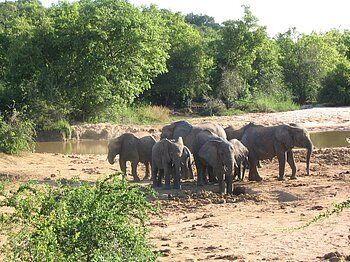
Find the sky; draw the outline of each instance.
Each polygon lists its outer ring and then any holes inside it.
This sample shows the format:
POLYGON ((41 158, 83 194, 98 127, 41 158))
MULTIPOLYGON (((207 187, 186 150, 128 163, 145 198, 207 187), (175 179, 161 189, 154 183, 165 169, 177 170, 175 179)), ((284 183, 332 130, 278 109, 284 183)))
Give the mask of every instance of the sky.
MULTIPOLYGON (((268 34, 272 37, 279 33, 284 33, 290 28, 295 27, 298 32, 309 34, 313 31, 318 33, 322 32, 326 32, 332 29, 340 29, 338 30, 350 29, 350 17, 349 13, 350 7, 350 0, 129 0, 129 2, 136 6, 148 5, 154 3, 160 8, 168 9, 174 12, 202 14, 214 17, 215 21, 219 23, 228 20, 235 20, 243 18, 243 9, 242 5, 249 5, 253 15, 257 17, 260 25, 266 26, 268 34)), ((54 3, 58 0, 41 0, 44 6, 49 6, 54 3)))

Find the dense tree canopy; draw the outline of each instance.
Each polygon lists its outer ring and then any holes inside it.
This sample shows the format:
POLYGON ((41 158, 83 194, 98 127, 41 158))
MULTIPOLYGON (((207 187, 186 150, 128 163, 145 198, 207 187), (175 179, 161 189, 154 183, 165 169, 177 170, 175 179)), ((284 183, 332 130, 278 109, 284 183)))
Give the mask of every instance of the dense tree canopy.
POLYGON ((328 103, 349 104, 349 82, 350 36, 349 31, 341 32, 334 30, 323 33, 300 34, 294 29, 281 33, 274 38, 269 37, 266 30, 252 13, 249 6, 245 6, 242 19, 225 21, 220 26, 211 16, 203 15, 174 13, 168 10, 160 9, 153 5, 140 8, 134 6, 125 0, 82 0, 71 3, 63 1, 46 9, 38 0, 20 0, 12 2, 0 2, 0 111, 4 112, 13 108, 20 110, 24 108, 40 129, 50 122, 63 119, 78 121, 97 120, 101 117, 115 114, 119 108, 132 105, 136 102, 149 103, 174 107, 191 107, 193 102, 200 103, 209 97, 221 101, 229 108, 239 101, 248 99, 253 102, 256 97, 266 94, 295 100, 298 104, 323 102, 328 103))

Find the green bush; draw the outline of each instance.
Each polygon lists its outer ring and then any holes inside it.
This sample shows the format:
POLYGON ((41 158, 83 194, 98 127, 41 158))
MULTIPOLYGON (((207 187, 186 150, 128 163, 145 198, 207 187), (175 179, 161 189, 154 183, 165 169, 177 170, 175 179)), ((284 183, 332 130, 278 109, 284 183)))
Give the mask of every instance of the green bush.
POLYGON ((6 261, 155 261, 157 256, 151 250, 151 245, 147 239, 148 230, 145 224, 151 213, 157 212, 157 208, 146 198, 154 196, 154 191, 137 185, 128 184, 125 177, 121 179, 117 173, 103 180, 97 181, 94 185, 76 180, 64 183, 58 183, 58 187, 27 184, 23 185, 14 193, 5 196, 1 206, 5 206, 14 208, 13 212, 6 213, 1 216, 1 228, 8 237, 8 241, 2 248, 6 261))
POLYGON ((296 104, 289 98, 282 97, 278 95, 258 95, 249 99, 243 100, 237 102, 233 109, 242 111, 247 112, 265 112, 263 113, 279 112, 295 110, 301 108, 296 104))
POLYGON ((59 131, 62 135, 64 139, 70 139, 71 137, 72 132, 72 128, 70 124, 65 120, 59 120, 44 128, 44 130, 55 130, 59 131))
POLYGON ((318 100, 322 103, 331 103, 337 105, 350 105, 350 63, 345 63, 343 64, 339 64, 334 71, 329 74, 323 81, 323 87, 320 92, 318 100))
POLYGON ((161 106, 141 105, 137 105, 130 107, 126 107, 115 109, 111 108, 102 114, 97 118, 89 119, 90 122, 111 122, 125 124, 141 124, 162 123, 169 122, 170 118, 170 110, 166 107, 161 106))
POLYGON ((34 141, 35 133, 34 125, 31 120, 25 119, 21 113, 15 110, 14 110, 6 116, 0 114, 0 151, 9 154, 19 154, 25 151, 33 151, 35 147, 35 139, 34 141))

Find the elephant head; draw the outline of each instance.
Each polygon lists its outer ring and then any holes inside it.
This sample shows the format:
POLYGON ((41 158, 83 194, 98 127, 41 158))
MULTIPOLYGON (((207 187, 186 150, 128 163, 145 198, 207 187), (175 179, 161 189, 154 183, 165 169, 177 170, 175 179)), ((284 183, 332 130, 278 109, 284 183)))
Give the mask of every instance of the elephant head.
POLYGON ((108 155, 107 157, 108 161, 110 164, 114 164, 115 163, 115 159, 116 155, 120 154, 122 146, 122 138, 120 137, 116 137, 118 138, 111 139, 108 144, 108 155))
POLYGON ((246 129, 250 127, 254 123, 250 123, 238 129, 236 129, 231 125, 227 127, 224 129, 228 140, 236 139, 241 140, 246 129))
POLYGON ((160 137, 161 139, 165 138, 172 139, 177 139, 180 137, 184 137, 188 135, 191 131, 193 127, 188 121, 182 120, 181 121, 177 121, 163 127, 161 131, 161 135, 160 137))
POLYGON ((313 150, 313 145, 308 132, 306 129, 299 127, 295 125, 283 125, 283 129, 282 127, 276 134, 276 138, 282 142, 285 146, 288 151, 294 147, 306 148, 307 150, 306 163, 306 167, 307 175, 309 175, 310 171, 310 161, 313 150))

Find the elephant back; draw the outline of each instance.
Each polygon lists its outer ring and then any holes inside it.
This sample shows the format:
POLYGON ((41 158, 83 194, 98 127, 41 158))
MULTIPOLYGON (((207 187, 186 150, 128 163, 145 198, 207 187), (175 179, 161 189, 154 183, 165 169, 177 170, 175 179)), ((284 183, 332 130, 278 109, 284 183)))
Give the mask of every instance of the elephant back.
POLYGON ((226 139, 227 137, 226 133, 223 127, 218 124, 214 123, 204 123, 197 126, 202 129, 202 130, 207 129, 211 131, 213 133, 222 138, 226 139))
POLYGON ((139 157, 139 161, 143 163, 150 162, 151 162, 152 158, 152 149, 156 142, 155 138, 153 136, 149 135, 150 136, 145 136, 140 138, 137 147, 138 147, 139 157))

